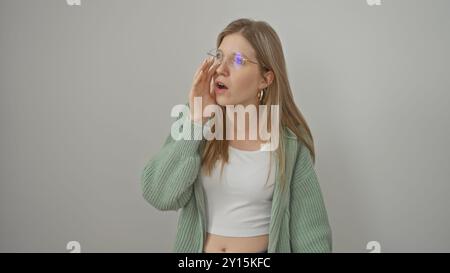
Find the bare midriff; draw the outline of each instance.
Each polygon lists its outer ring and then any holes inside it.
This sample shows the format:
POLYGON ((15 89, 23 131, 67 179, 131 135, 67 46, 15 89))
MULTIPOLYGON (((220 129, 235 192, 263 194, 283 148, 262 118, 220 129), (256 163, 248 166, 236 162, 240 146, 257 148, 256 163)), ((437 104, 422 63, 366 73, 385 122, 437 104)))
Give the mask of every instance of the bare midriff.
POLYGON ((206 233, 206 238, 204 242, 204 247, 203 252, 208 253, 258 253, 267 250, 268 246, 268 241, 269 237, 268 234, 256 236, 248 237, 234 237, 224 236, 208 233, 206 233))

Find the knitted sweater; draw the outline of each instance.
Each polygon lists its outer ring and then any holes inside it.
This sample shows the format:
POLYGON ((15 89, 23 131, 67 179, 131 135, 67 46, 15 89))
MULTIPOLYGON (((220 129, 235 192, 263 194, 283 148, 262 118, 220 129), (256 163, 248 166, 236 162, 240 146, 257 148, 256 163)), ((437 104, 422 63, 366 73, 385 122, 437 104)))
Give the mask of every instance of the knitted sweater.
MULTIPOLYGON (((185 253, 190 252, 202 252, 206 234, 205 203, 205 198, 202 186, 198 179, 201 163, 201 154, 206 140, 202 135, 202 125, 190 121, 192 140, 180 139, 168 136, 161 150, 148 161, 141 174, 141 185, 144 199, 157 209, 164 211, 171 210, 176 211, 181 210, 178 220, 177 231, 173 251, 185 253)), ((285 190, 281 188, 277 174, 273 196, 269 232, 268 253, 311 252, 332 252, 332 236, 327 214, 318 180, 309 151, 290 129, 285 128, 283 137, 285 150, 285 190)), ((182 129, 182 134, 190 131, 182 129)), ((276 167, 278 174, 278 158, 276 167)))

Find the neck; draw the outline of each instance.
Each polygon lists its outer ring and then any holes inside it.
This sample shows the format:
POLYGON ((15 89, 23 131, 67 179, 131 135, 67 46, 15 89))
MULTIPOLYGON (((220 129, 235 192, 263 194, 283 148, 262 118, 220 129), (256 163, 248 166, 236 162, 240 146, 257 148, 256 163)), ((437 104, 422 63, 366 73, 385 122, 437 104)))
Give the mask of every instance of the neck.
POLYGON ((238 139, 238 128, 239 124, 243 129, 245 138, 243 140, 250 141, 259 140, 261 139, 259 134, 260 128, 260 121, 259 104, 254 102, 250 103, 244 104, 238 104, 244 106, 244 108, 250 105, 254 105, 256 110, 256 118, 250 119, 250 112, 245 112, 244 119, 244 126, 240 125, 241 117, 242 115, 237 114, 236 112, 231 116, 226 115, 227 130, 229 128, 231 128, 234 137, 233 140, 241 140, 243 139, 238 139), (251 129, 257 131, 250 134, 251 129), (240 119, 238 123, 238 116, 240 116, 240 119), (255 124, 255 127, 250 125, 255 124), (256 140, 255 138, 256 135, 256 140))

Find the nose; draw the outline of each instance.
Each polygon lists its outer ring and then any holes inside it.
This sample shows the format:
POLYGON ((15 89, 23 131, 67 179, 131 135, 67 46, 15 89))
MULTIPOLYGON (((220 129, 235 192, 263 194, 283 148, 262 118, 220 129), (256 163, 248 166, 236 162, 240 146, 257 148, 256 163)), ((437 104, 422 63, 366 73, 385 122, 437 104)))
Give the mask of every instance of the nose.
POLYGON ((220 64, 217 67, 215 72, 217 73, 215 74, 221 75, 225 75, 225 76, 229 74, 228 65, 227 67, 226 61, 222 60, 221 60, 220 64))

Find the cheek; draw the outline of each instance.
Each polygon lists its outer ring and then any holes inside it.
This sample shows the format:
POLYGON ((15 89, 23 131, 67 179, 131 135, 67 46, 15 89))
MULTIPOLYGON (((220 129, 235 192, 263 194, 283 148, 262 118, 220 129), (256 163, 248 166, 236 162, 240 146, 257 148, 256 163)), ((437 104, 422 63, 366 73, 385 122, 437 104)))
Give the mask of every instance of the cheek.
POLYGON ((257 84, 258 80, 257 76, 253 73, 242 73, 233 77, 232 78, 232 92, 236 94, 240 94, 245 96, 247 97, 252 95, 256 95, 257 91, 257 84))

